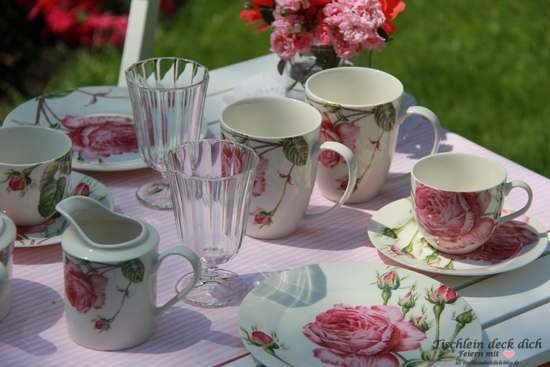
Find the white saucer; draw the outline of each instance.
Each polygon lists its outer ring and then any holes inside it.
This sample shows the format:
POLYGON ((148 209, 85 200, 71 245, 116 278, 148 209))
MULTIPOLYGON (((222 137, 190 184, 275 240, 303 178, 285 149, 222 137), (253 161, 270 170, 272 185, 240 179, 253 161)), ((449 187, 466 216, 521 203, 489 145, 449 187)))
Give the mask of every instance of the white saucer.
POLYGON ((526 265, 539 257, 545 251, 548 240, 543 226, 535 219, 524 216, 513 222, 505 224, 497 229, 490 240, 478 250, 466 255, 453 255, 442 253, 431 247, 419 232, 414 217, 412 205, 410 198, 405 198, 390 203, 378 210, 369 221, 368 228, 368 235, 374 246, 385 256, 405 266, 426 272, 449 275, 464 276, 477 276, 494 274, 513 270, 526 265))

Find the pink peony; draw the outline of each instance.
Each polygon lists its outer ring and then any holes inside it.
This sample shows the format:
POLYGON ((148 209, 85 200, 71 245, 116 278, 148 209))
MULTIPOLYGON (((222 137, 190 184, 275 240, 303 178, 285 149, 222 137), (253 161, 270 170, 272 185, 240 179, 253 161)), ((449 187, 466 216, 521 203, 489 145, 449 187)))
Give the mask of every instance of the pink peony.
POLYGON ((310 0, 276 0, 276 4, 278 7, 286 12, 297 12, 302 9, 306 9, 310 6, 309 1, 310 0))
MULTIPOLYGON (((332 123, 326 114, 323 114, 323 119, 320 134, 321 141, 334 141, 342 143, 355 152, 357 139, 361 128, 349 122, 344 122, 336 124, 332 123)), ((319 159, 324 166, 330 168, 335 166, 344 160, 340 155, 333 151, 325 150, 320 153, 319 159)))
POLYGON ((267 183, 266 180, 266 174, 269 162, 265 157, 261 156, 257 168, 252 193, 253 196, 261 196, 265 192, 267 183))
POLYGON ((323 10, 325 16, 324 21, 331 29, 331 37, 333 41, 333 45, 338 56, 345 59, 349 59, 358 55, 364 49, 374 50, 383 48, 385 44, 385 40, 378 33, 378 29, 385 23, 386 19, 382 10, 379 0, 335 0, 327 4, 323 10))
POLYGON ((305 30, 303 25, 305 21, 302 16, 294 15, 281 16, 276 14, 275 16, 275 20, 272 24, 273 31, 271 35, 271 44, 272 50, 276 53, 284 60, 288 60, 297 54, 309 51, 313 42, 313 34, 305 30))
POLYGON ((138 151, 137 140, 132 119, 124 116, 111 116, 107 115, 99 116, 77 116, 67 115, 61 121, 62 126, 67 130, 73 145, 73 150, 85 159, 92 159, 105 158, 112 155, 138 151))
POLYGON ((326 364, 342 367, 369 366, 399 366, 398 359, 390 353, 395 352, 414 350, 420 347, 420 343, 426 338, 426 334, 414 326, 408 321, 404 320, 404 316, 400 308, 393 306, 352 307, 347 305, 337 304, 327 311, 316 316, 315 321, 304 326, 303 333, 310 341, 322 347, 314 349, 314 356, 326 364))
POLYGON ((79 265, 69 262, 65 266, 64 272, 65 276, 65 291, 67 299, 72 306, 80 313, 86 313, 92 308, 99 309, 105 304, 105 290, 108 279, 99 273, 93 272, 83 273, 79 265))
POLYGON ((477 246, 487 241, 495 228, 496 224, 495 220, 489 217, 485 217, 487 209, 491 200, 491 194, 487 191, 476 193, 460 193, 437 190, 417 183, 414 196, 416 216, 419 224, 428 235, 435 237, 439 245, 450 250, 477 246))

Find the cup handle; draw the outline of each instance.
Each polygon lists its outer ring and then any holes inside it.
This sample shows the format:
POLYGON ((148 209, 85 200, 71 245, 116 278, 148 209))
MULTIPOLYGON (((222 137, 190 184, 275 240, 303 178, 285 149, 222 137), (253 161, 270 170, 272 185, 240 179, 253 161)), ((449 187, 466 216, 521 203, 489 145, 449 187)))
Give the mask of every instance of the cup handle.
POLYGON ((514 219, 526 213, 531 205, 533 196, 532 190, 528 184, 523 181, 519 180, 514 180, 510 182, 504 184, 504 195, 507 196, 513 188, 520 188, 526 191, 528 198, 527 203, 520 209, 514 212, 499 218, 498 225, 499 225, 514 219))
POLYGON ((3 288, 9 281, 9 275, 7 270, 5 266, 0 261, 0 288, 3 288))
POLYGON ((183 257, 189 261, 193 268, 193 282, 190 283, 176 295, 169 300, 163 305, 159 307, 155 307, 155 314, 158 315, 162 313, 184 297, 194 286, 198 280, 201 272, 201 262, 198 256, 193 251, 182 245, 177 245, 165 251, 158 255, 156 263, 152 273, 156 273, 163 260, 169 256, 176 255, 183 257))
POLYGON ((321 144, 320 147, 320 151, 325 150, 331 150, 337 153, 345 160, 348 170, 348 183, 345 191, 339 200, 334 205, 323 211, 314 213, 304 213, 304 219, 309 220, 326 214, 341 206, 342 204, 346 202, 353 192, 357 181, 357 166, 355 157, 352 151, 346 146, 337 142, 329 141, 321 144))
MULTIPOLYGON (((434 133, 434 138, 432 147, 431 152, 427 155, 432 155, 438 151, 440 144, 442 130, 440 122, 438 118, 434 112, 425 107, 419 106, 412 106, 407 108, 405 115, 402 118, 399 123, 399 126, 407 118, 411 116, 415 115, 423 117, 425 121, 430 123, 433 129, 434 133)), ((393 178, 386 181, 387 184, 392 184, 410 181, 410 173, 405 173, 393 178)))

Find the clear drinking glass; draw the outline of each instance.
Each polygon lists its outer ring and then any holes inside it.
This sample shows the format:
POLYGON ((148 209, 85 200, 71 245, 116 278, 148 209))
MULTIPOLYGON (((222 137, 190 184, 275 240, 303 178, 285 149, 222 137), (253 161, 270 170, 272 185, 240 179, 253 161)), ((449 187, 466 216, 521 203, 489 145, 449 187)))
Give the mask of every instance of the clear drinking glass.
MULTIPOLYGON (((219 307, 241 297, 243 287, 237 274, 216 267, 227 262, 239 251, 247 222, 251 190, 253 185, 258 158, 255 152, 246 146, 223 140, 202 140, 198 142, 187 142, 170 151, 166 156, 166 167, 171 189, 171 193, 178 232, 185 244, 196 252, 201 259, 203 268, 200 280, 192 291, 186 295, 185 300, 193 304, 205 307, 219 307)), ((180 289, 193 279, 191 273, 182 278, 176 288, 180 289)))
POLYGON ((127 85, 132 106, 139 150, 146 163, 155 170, 161 173, 162 177, 160 181, 149 183, 139 188, 136 193, 141 202, 150 207, 161 209, 170 209, 172 205, 168 185, 163 173, 165 169, 163 161, 163 157, 166 152, 185 141, 195 141, 199 139, 202 129, 202 116, 209 75, 206 68, 194 61, 175 57, 162 57, 143 60, 131 65, 126 71, 127 85))

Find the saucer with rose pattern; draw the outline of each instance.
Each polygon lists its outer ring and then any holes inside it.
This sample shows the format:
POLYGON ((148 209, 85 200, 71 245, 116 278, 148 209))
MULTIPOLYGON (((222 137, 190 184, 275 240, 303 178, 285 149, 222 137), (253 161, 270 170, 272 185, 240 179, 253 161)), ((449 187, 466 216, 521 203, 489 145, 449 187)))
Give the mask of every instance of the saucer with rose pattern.
POLYGON ((380 209, 373 215, 368 224, 368 235, 371 241, 380 253, 402 265, 425 272, 440 274, 460 276, 477 276, 494 274, 513 270, 523 266, 535 260, 544 253, 548 242, 547 235, 542 225, 535 218, 525 215, 497 227, 491 238, 484 245, 472 252, 459 255, 443 253, 431 247, 420 232, 416 223, 410 198, 403 198, 388 204, 380 209))

